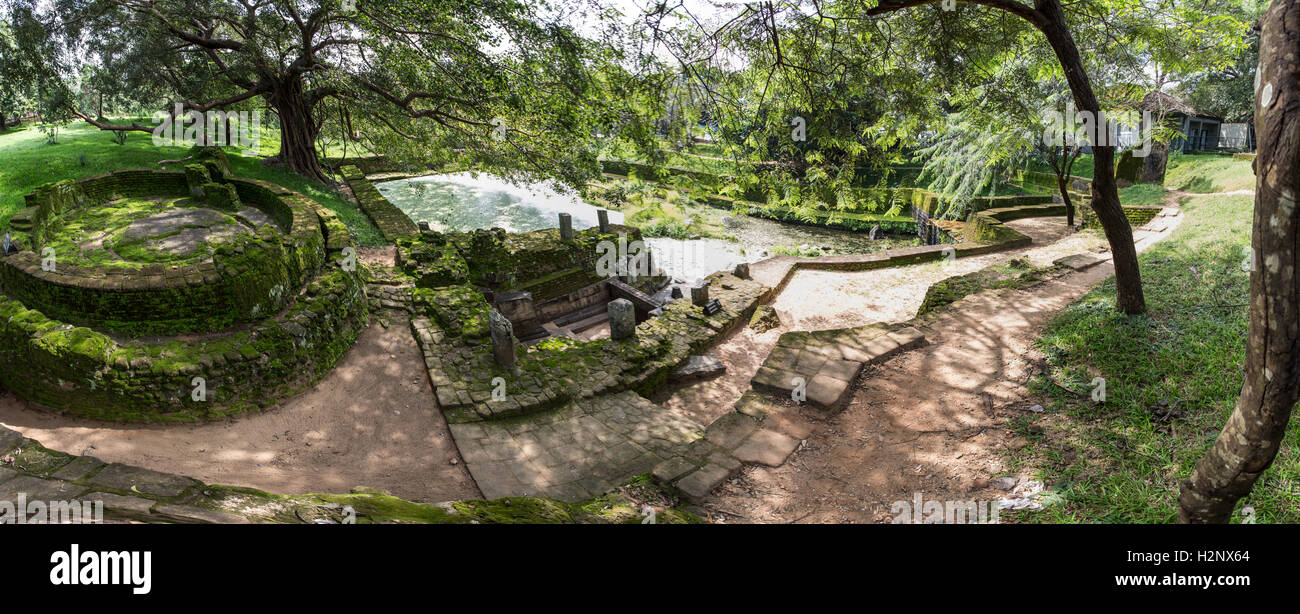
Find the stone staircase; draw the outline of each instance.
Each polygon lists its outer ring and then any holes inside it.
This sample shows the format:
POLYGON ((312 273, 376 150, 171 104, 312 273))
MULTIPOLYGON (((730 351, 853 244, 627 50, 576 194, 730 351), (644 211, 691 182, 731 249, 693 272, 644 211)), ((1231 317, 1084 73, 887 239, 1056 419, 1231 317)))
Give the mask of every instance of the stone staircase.
POLYGON ((829 412, 841 410, 851 398, 855 382, 865 365, 881 363, 900 353, 925 345, 927 341, 922 331, 905 324, 875 324, 849 329, 784 333, 751 381, 751 390, 744 393, 735 405, 735 411, 724 415, 706 427, 703 440, 694 447, 693 454, 674 457, 656 466, 652 474, 662 482, 674 485, 688 499, 700 501, 747 463, 776 467, 782 465, 812 432, 812 425, 798 416, 799 404, 805 401, 812 407, 829 412))

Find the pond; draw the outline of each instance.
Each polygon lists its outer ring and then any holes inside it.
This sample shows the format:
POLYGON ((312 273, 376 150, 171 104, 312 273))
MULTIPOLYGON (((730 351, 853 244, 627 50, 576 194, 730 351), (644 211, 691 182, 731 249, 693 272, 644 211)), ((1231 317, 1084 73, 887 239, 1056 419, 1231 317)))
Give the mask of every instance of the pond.
MULTIPOLYGON (((549 181, 514 184, 489 174, 464 172, 402 179, 377 183, 376 187, 384 196, 416 222, 427 221, 432 229, 443 232, 499 227, 511 232, 522 232, 557 227, 559 213, 570 213, 576 230, 596 226, 598 208, 583 201, 577 194, 560 192, 549 181)), ((873 241, 864 233, 786 223, 740 215, 701 205, 689 208, 689 215, 711 217, 725 228, 726 239, 708 237, 685 239, 646 237, 645 241, 653 253, 655 264, 683 282, 692 283, 716 271, 729 269, 741 262, 754 262, 770 256, 779 249, 828 250, 840 253, 862 253, 916 243, 912 238, 891 238, 873 241)), ((610 223, 623 223, 624 215, 616 210, 609 210, 610 223)))

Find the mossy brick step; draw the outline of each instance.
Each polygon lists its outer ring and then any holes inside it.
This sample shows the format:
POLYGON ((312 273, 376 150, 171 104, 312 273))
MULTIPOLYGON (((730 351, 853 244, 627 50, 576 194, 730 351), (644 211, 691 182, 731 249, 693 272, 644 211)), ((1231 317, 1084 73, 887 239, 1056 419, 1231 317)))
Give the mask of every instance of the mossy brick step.
POLYGON ((875 324, 856 328, 809 332, 790 332, 782 335, 751 381, 753 389, 792 399, 795 390, 802 387, 809 404, 824 410, 839 410, 851 396, 854 382, 864 366, 885 361, 897 353, 919 347, 925 343, 924 334, 911 326, 875 324))
POLYGON ((393 242, 400 238, 419 234, 419 228, 407 215, 385 198, 382 195, 356 166, 346 165, 339 168, 340 172, 356 198, 360 208, 372 221, 387 241, 393 242))

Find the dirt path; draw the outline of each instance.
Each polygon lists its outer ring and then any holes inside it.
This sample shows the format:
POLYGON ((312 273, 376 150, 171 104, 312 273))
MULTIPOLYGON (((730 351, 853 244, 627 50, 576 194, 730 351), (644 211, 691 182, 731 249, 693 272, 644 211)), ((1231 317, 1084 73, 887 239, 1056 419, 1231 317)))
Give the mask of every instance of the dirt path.
POLYGON ((688 412, 693 419, 705 424, 732 410, 732 405, 749 386, 749 382, 782 333, 794 330, 819 330, 852 327, 877 322, 903 321, 913 317, 930 285, 947 277, 963 274, 1019 257, 1027 257, 1036 264, 1045 265, 1062 256, 1092 250, 1104 244, 1104 239, 1092 232, 1070 233, 1062 217, 1015 220, 1007 224, 1034 238, 1034 245, 1027 248, 955 260, 950 263, 933 263, 858 272, 819 271, 799 271, 772 304, 780 316, 781 327, 759 334, 745 326, 709 352, 727 365, 726 373, 717 378, 661 392, 653 400, 667 406, 688 412))
POLYGON ((395 321, 387 328, 377 324, 370 326, 336 368, 309 391, 268 412, 216 423, 187 426, 119 425, 69 418, 31 409, 11 394, 0 395, 0 422, 53 449, 194 477, 209 483, 248 486, 276 493, 343 492, 360 485, 383 489, 403 498, 432 502, 479 497, 479 492, 463 465, 427 379, 419 349, 405 321, 395 321))
POLYGON ((928 324, 930 344, 865 372, 849 406, 838 415, 828 417, 808 408, 800 414, 816 427, 801 449, 781 468, 750 467, 714 492, 705 505, 715 521, 777 523, 864 523, 892 521, 894 501, 911 501, 918 491, 926 500, 993 501, 1007 494, 990 486, 990 477, 1007 473, 1007 453, 1028 443, 1005 428, 1010 417, 1026 412, 1026 381, 1041 370, 1041 358, 1032 346, 1051 317, 1114 272, 1110 262, 1023 290, 1001 290, 972 296, 955 303, 928 324))

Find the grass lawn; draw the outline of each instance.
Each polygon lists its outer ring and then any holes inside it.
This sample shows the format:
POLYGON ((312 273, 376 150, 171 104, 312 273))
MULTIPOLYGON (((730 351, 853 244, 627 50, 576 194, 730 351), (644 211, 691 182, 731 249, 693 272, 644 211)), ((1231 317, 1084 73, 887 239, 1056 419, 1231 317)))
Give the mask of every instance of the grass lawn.
MULTIPOLYGON (((1129 317, 1116 312, 1113 277, 1056 316, 1038 343, 1050 362, 1050 378, 1038 378, 1032 385, 1048 412, 1028 415, 1014 424, 1034 444, 1012 454, 1017 468, 1033 467, 1059 497, 1042 511, 1015 513, 1018 520, 1029 522, 1103 522, 1166 523, 1175 521, 1178 485, 1207 450, 1234 407, 1241 384, 1247 327, 1248 273, 1241 268, 1251 232, 1252 197, 1248 195, 1188 197, 1183 204, 1186 219, 1172 235, 1140 256, 1149 315, 1129 317), (1106 403, 1094 405, 1089 398, 1095 377, 1105 378, 1106 403), (1035 420, 1043 432, 1028 429, 1035 420)), ((1276 462, 1241 505, 1255 508, 1255 522, 1300 523, 1300 498, 1291 491, 1300 488, 1300 428, 1294 421, 1276 462)))
POLYGON ((1162 186, 1151 184, 1137 184, 1119 190, 1119 196, 1121 204, 1127 206, 1136 206, 1163 205, 1168 190, 1162 186))
POLYGON ((1206 154, 1195 155, 1172 155, 1168 162, 1165 180, 1165 187, 1195 193, 1213 193, 1255 188, 1255 177, 1251 168, 1252 162, 1248 160, 1239 160, 1232 157, 1206 154))
MULTIPOLYGON (((125 145, 118 145, 112 135, 79 121, 60 131, 57 145, 47 145, 45 136, 35 124, 0 132, 0 228, 6 227, 13 214, 24 206, 24 195, 43 184, 67 178, 79 179, 123 168, 158 168, 158 160, 183 158, 189 150, 185 147, 157 147, 152 144, 152 135, 138 132, 128 133, 125 145)), ((382 236, 365 215, 326 186, 306 179, 286 169, 262 166, 260 158, 243 158, 235 148, 226 148, 236 175, 269 181, 304 194, 339 215, 360 245, 371 246, 383 244, 382 236)), ((261 139, 262 154, 275 153, 280 142, 274 130, 264 130, 261 139)), ((171 170, 179 169, 181 165, 170 165, 171 170)))
MULTIPOLYGON (((1094 175, 1094 160, 1092 154, 1081 154, 1075 161, 1071 169, 1071 176, 1091 179, 1094 175)), ((1055 174, 1054 170, 1050 165, 1036 160, 1031 160, 1028 165, 1030 170, 1051 174, 1055 174)))

